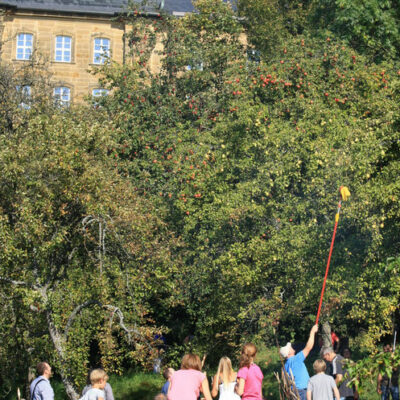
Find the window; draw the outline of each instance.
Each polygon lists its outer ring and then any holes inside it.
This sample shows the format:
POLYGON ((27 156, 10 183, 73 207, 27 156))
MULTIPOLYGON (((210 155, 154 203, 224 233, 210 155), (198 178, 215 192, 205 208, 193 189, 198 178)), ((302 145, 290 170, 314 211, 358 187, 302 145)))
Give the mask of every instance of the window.
POLYGON ((69 106, 71 99, 71 91, 69 88, 65 87, 56 87, 54 90, 54 97, 56 105, 63 107, 65 107, 69 106))
POLYGON ((186 70, 190 71, 192 70, 203 71, 203 62, 201 61, 193 61, 192 64, 186 66, 186 70))
POLYGON ((248 62, 255 63, 257 66, 260 62, 261 57, 260 55, 260 51, 258 50, 252 49, 248 49, 247 52, 247 58, 248 62))
POLYGON ((110 40, 105 38, 95 38, 94 41, 94 52, 93 63, 96 64, 103 64, 107 61, 106 60, 110 55, 110 40))
POLYGON ((17 35, 17 51, 16 56, 17 60, 28 60, 31 58, 33 49, 33 35, 31 34, 26 33, 22 33, 17 35))
POLYGON ((193 52, 192 56, 189 62, 191 63, 186 66, 186 70, 191 71, 195 71, 193 70, 199 71, 203 71, 203 66, 204 68, 203 62, 203 58, 200 53, 199 55, 197 52, 193 52))
POLYGON ((109 90, 101 88, 97 88, 92 90, 92 96, 95 98, 104 97, 102 96, 107 96, 109 92, 109 90))
POLYGON ((55 55, 55 61, 60 62, 71 62, 71 53, 72 41, 71 37, 67 36, 56 36, 55 55))
POLYGON ((93 106, 96 108, 100 107, 101 99, 108 95, 109 91, 109 90, 102 88, 97 88, 92 90, 92 98, 93 106))
POLYGON ((21 86, 19 85, 15 87, 18 95, 18 100, 20 101, 19 106, 24 109, 30 109, 31 95, 31 87, 27 85, 21 86))

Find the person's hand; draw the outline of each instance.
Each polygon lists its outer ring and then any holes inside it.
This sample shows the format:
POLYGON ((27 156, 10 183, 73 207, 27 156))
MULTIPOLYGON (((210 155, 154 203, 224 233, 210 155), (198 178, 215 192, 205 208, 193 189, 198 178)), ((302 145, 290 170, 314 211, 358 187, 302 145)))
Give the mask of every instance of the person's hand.
POLYGON ((318 324, 315 324, 311 329, 310 334, 314 334, 318 332, 318 324))
POLYGON ((201 362, 202 367, 204 367, 205 359, 206 361, 207 354, 204 354, 201 362))
POLYGON ((380 387, 377 387, 377 392, 380 396, 382 393, 382 391, 380 387))

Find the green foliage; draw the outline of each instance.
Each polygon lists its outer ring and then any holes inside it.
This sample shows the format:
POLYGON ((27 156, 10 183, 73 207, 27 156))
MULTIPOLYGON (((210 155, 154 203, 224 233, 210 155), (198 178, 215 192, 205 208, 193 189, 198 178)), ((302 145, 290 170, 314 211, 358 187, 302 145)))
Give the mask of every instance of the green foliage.
POLYGON ((344 214, 340 222, 330 278, 328 282, 323 317, 334 323, 342 335, 362 335, 362 344, 370 348, 381 337, 378 333, 369 339, 362 332, 378 332, 379 319, 369 317, 360 319, 354 301, 365 268, 376 268, 377 263, 397 254, 397 240, 394 232, 399 216, 394 203, 399 189, 395 175, 398 153, 398 73, 392 64, 376 66, 343 43, 332 38, 314 39, 305 35, 288 40, 262 63, 248 62, 239 40, 240 27, 232 16, 232 11, 221 2, 196 2, 199 12, 178 20, 164 20, 163 26, 167 34, 161 75, 146 74, 144 79, 135 68, 118 68, 107 70, 107 81, 115 94, 105 106, 120 131, 119 168, 129 174, 137 190, 158 204, 159 213, 182 240, 181 254, 186 264, 172 279, 182 290, 177 293, 175 306, 186 318, 184 326, 167 319, 176 312, 157 303, 157 314, 176 331, 172 339, 179 342, 189 333, 195 334, 199 351, 206 345, 210 354, 217 359, 220 353, 231 352, 244 339, 255 335, 271 341, 273 336, 272 326, 280 322, 279 335, 289 336, 293 325, 305 333, 314 319, 333 225, 339 185, 347 185, 354 194, 350 202, 343 205, 344 214), (202 68, 185 68, 198 53, 203 63, 202 68), (213 29, 204 28, 211 22, 213 29))
POLYGON ((26 350, 26 359, 16 359, 10 354, 10 361, 23 370, 22 362, 31 365, 47 357, 62 377, 81 387, 85 379, 90 342, 97 341, 102 355, 101 364, 111 372, 121 372, 121 362, 127 360, 147 365, 154 335, 158 330, 149 314, 151 307, 148 300, 154 295, 164 296, 168 302, 168 285, 161 284, 166 272, 174 269, 169 245, 174 242, 164 224, 158 219, 149 202, 145 203, 135 195, 129 181, 118 174, 110 153, 115 144, 113 127, 94 111, 88 116, 88 110, 33 116, 23 128, 16 130, 12 136, 1 135, 1 158, 3 167, 0 202, 1 276, 3 299, 6 312, 2 317, 4 329, 3 344, 6 354, 17 346, 26 350), (11 328, 17 331, 17 337, 5 335, 11 328))
POLYGON ((339 336, 348 336, 363 350, 371 351, 389 333, 399 305, 399 148, 399 111, 400 77, 396 63, 385 61, 378 65, 335 36, 310 36, 308 23, 313 3, 301 7, 289 1, 290 15, 284 16, 282 2, 241 2, 239 8, 252 43, 261 49, 261 61, 248 60, 243 42, 243 26, 229 5, 222 1, 202 0, 195 2, 197 12, 176 20, 162 15, 150 21, 132 10, 132 29, 126 33, 132 56, 124 65, 109 63, 100 69, 102 86, 112 90, 97 110, 88 109, 30 114, 23 124, 14 125, 13 135, 1 135, 0 158, 4 167, 0 183, 0 275, 3 295, 0 301, 6 312, 1 318, 2 356, 8 358, 4 371, 14 363, 18 374, 47 353, 63 377, 82 387, 91 345, 99 347, 100 362, 109 372, 122 373, 126 367, 139 364, 149 366, 156 352, 152 349, 154 334, 164 332, 169 346, 164 361, 177 367, 184 352, 208 353, 207 365, 212 368, 224 353, 235 356, 243 341, 254 340, 270 344, 290 338, 303 340, 315 318, 341 184, 349 187, 353 197, 343 203, 321 319, 332 323, 339 336), (283 30, 284 43, 256 40, 259 31, 278 35, 283 30), (149 69, 153 52, 159 51, 162 63, 160 73, 149 69), (251 23, 268 5, 268 18, 257 26, 251 23), (277 15, 277 33, 272 32, 269 15, 277 15), (25 355, 15 360, 12 353, 25 355), (187 336, 194 339, 182 344, 187 336))
POLYGON ((350 45, 359 51, 366 53, 377 59, 398 57, 400 32, 398 27, 399 13, 398 3, 395 1, 379 1, 375 0, 357 1, 338 0, 334 2, 319 1, 314 3, 314 21, 320 29, 330 29, 339 37, 348 41, 350 45))
POLYGON ((385 375, 390 378, 393 372, 393 368, 398 368, 400 360, 400 353, 397 348, 395 352, 379 352, 356 362, 350 361, 347 368, 352 381, 360 393, 362 395, 369 382, 374 383, 376 382, 376 378, 379 374, 383 376, 385 375))

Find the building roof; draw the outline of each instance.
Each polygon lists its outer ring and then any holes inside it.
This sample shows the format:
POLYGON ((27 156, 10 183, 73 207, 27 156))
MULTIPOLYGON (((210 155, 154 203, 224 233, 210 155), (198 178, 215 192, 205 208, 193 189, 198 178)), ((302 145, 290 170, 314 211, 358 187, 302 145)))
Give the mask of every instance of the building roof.
MULTIPOLYGON (((23 10, 30 10, 56 12, 109 15, 115 15, 120 13, 127 9, 128 4, 128 0, 0 0, 0 7, 6 6, 23 10)), ((182 13, 190 12, 194 9, 190 0, 151 0, 143 11, 150 14, 158 14, 161 9, 169 13, 178 15, 182 13)), ((141 0, 133 0, 133 3, 141 4, 141 0)))

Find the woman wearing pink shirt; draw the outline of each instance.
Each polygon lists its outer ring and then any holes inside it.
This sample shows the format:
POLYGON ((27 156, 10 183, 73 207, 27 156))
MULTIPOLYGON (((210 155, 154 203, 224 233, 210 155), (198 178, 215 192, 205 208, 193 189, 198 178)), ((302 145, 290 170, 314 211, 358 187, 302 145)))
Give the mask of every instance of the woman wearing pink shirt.
POLYGON ((246 343, 243 348, 240 359, 240 368, 237 375, 238 382, 236 386, 236 392, 241 396, 242 400, 262 400, 262 386, 263 374, 259 366, 254 363, 254 361, 257 351, 256 346, 251 343, 246 343))
POLYGON ((201 372, 202 366, 200 359, 197 355, 191 354, 187 354, 182 358, 181 369, 173 373, 170 382, 167 400, 197 400, 201 389, 206 400, 212 400, 212 399, 206 374, 201 372))

